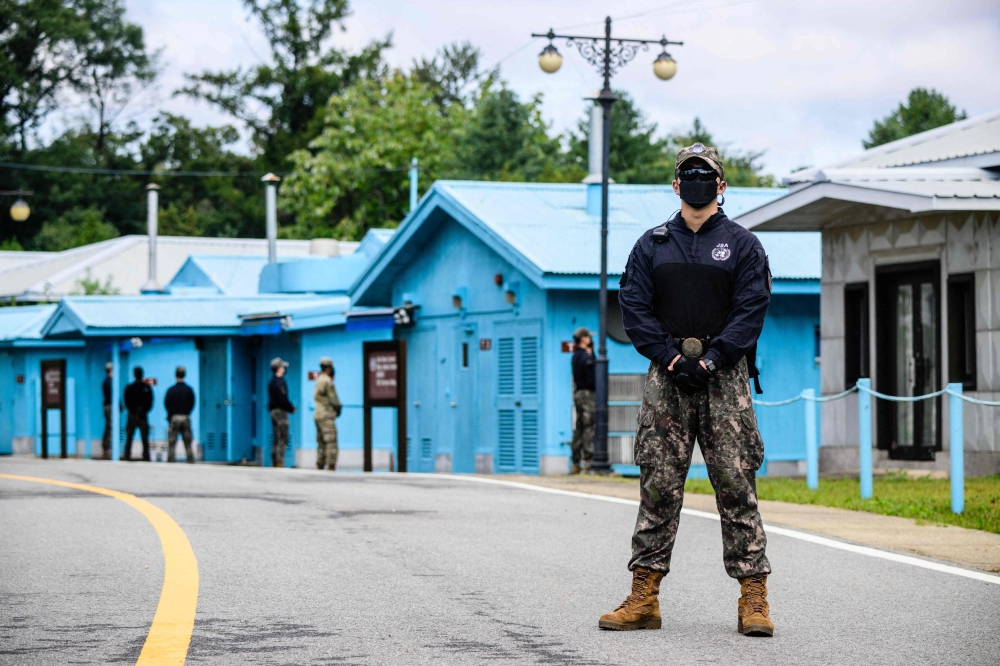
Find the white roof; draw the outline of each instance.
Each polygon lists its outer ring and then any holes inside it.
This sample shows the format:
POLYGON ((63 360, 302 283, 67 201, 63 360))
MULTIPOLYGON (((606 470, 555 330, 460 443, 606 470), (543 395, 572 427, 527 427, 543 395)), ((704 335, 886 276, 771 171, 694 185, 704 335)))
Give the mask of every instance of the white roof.
POLYGON ((1000 123, 1000 110, 992 113, 952 124, 867 150, 856 156, 825 166, 793 173, 784 180, 791 186, 787 195, 735 218, 743 226, 759 231, 817 231, 831 224, 839 224, 845 216, 859 215, 854 206, 873 206, 915 213, 931 211, 971 211, 1000 210, 1000 123))
POLYGON ((879 169, 925 165, 937 167, 974 167, 983 168, 1000 166, 1000 110, 937 128, 869 149, 842 160, 824 166, 792 173, 784 178, 786 184, 814 182, 818 173, 836 169, 879 169))
MULTIPOLYGON (((123 295, 137 295, 148 278, 148 237, 144 235, 129 235, 60 252, 2 253, 0 257, 0 297, 31 301, 55 301, 67 295, 83 293, 82 280, 98 280, 103 287, 110 277, 110 286, 123 295), (25 254, 24 258, 8 259, 7 254, 25 254)), ((159 236, 158 240, 157 279, 161 285, 166 285, 191 254, 262 256, 267 256, 267 241, 263 239, 182 237, 159 236)), ((309 255, 311 240, 277 240, 278 258, 309 255)))

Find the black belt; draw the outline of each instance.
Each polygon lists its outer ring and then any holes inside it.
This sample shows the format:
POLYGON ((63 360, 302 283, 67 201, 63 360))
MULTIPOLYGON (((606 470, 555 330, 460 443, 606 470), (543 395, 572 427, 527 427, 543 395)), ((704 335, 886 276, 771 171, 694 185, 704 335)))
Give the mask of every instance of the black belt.
POLYGON ((704 338, 673 336, 682 355, 688 358, 702 358, 707 351, 711 338, 707 337, 704 338))

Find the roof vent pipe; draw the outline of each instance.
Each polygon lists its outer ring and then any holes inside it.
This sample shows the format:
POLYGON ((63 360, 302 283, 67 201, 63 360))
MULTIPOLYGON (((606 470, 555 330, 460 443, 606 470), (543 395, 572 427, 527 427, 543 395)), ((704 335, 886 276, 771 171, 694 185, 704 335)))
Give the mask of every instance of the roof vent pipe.
POLYGON ((148 279, 146 283, 141 289, 141 293, 162 293, 166 290, 157 281, 157 251, 158 229, 158 192, 161 188, 153 183, 146 185, 147 197, 147 223, 148 245, 148 279))
POLYGON ((416 207, 418 202, 418 159, 413 156, 411 163, 411 167, 409 171, 410 183, 410 211, 411 214, 416 207))
POLYGON ((268 173, 260 179, 266 184, 266 233, 268 244, 268 263, 276 263, 277 259, 276 243, 277 239, 276 191, 277 184, 281 178, 272 173, 268 173))
MULTIPOLYGON (((588 175, 582 182, 587 185, 586 214, 596 217, 601 215, 602 152, 603 148, 603 108, 596 103, 591 106, 590 115, 590 125, 588 139, 588 175)), ((587 99, 596 100, 596 96, 587 99)))

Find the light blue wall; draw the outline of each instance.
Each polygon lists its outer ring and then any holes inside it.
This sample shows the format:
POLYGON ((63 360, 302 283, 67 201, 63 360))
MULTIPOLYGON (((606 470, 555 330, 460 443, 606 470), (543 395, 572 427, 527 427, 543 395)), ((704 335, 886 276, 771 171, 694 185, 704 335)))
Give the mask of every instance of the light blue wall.
MULTIPOLYGON (((397 335, 408 340, 410 355, 408 390, 412 398, 424 391, 433 397, 431 410, 423 397, 421 407, 413 408, 411 400, 408 428, 411 444, 410 469, 432 472, 436 456, 451 456, 453 460, 473 460, 473 455, 495 453, 497 442, 496 340, 498 328, 524 322, 526 331, 537 325, 542 349, 548 344, 544 327, 547 304, 546 295, 499 255, 454 221, 446 221, 408 266, 394 280, 391 303, 398 304, 410 299, 418 305, 415 328, 401 331, 397 335), (470 363, 477 389, 474 395, 460 394, 460 349, 467 336, 470 347, 470 363), (471 410, 478 436, 472 441, 456 441, 456 432, 460 432, 463 409, 471 410), (506 286, 517 283, 519 298, 516 306, 505 302, 506 286), (420 440, 431 439, 432 458, 419 458, 420 440), (464 293, 462 310, 454 308, 452 298, 455 293, 464 293), (478 342, 483 338, 494 342, 492 350, 480 350, 478 342), (502 276, 502 284, 497 286, 493 280, 498 273, 502 276), (475 450, 456 450, 456 446, 471 447, 475 450), (424 353, 423 363, 417 358, 424 353)), ((545 433, 546 401, 543 379, 541 401, 541 432, 545 433)), ((540 372, 545 376, 547 360, 543 352, 540 361, 540 372)), ((543 438, 541 452, 547 450, 543 438)), ((456 471, 473 471, 467 467, 456 471)))

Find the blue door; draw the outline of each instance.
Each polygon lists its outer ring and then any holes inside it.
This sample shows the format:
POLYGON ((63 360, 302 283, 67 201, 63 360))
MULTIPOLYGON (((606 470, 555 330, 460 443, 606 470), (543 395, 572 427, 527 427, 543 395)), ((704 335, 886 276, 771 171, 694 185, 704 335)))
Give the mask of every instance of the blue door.
POLYGON ((228 397, 226 393, 226 340, 206 339, 201 354, 200 383, 200 440, 205 461, 225 461, 228 443, 227 421, 226 417, 228 397))
POLYGON ((231 426, 232 430, 231 459, 237 461, 253 461, 255 457, 255 380, 255 358, 248 340, 244 338, 232 338, 232 377, 231 426))
POLYGON ((497 450, 494 464, 497 472, 514 472, 537 474, 539 469, 541 403, 541 341, 540 324, 536 322, 505 322, 497 324, 495 329, 497 368, 497 450))
POLYGON ((436 326, 419 326, 407 332, 407 398, 409 402, 407 420, 407 470, 414 472, 433 472, 439 407, 436 394, 437 357, 436 326))
POLYGON ((453 436, 453 446, 452 469, 453 473, 473 473, 475 469, 475 452, 479 433, 478 428, 477 356, 477 328, 475 324, 464 324, 453 328, 453 388, 449 406, 452 418, 453 436))

